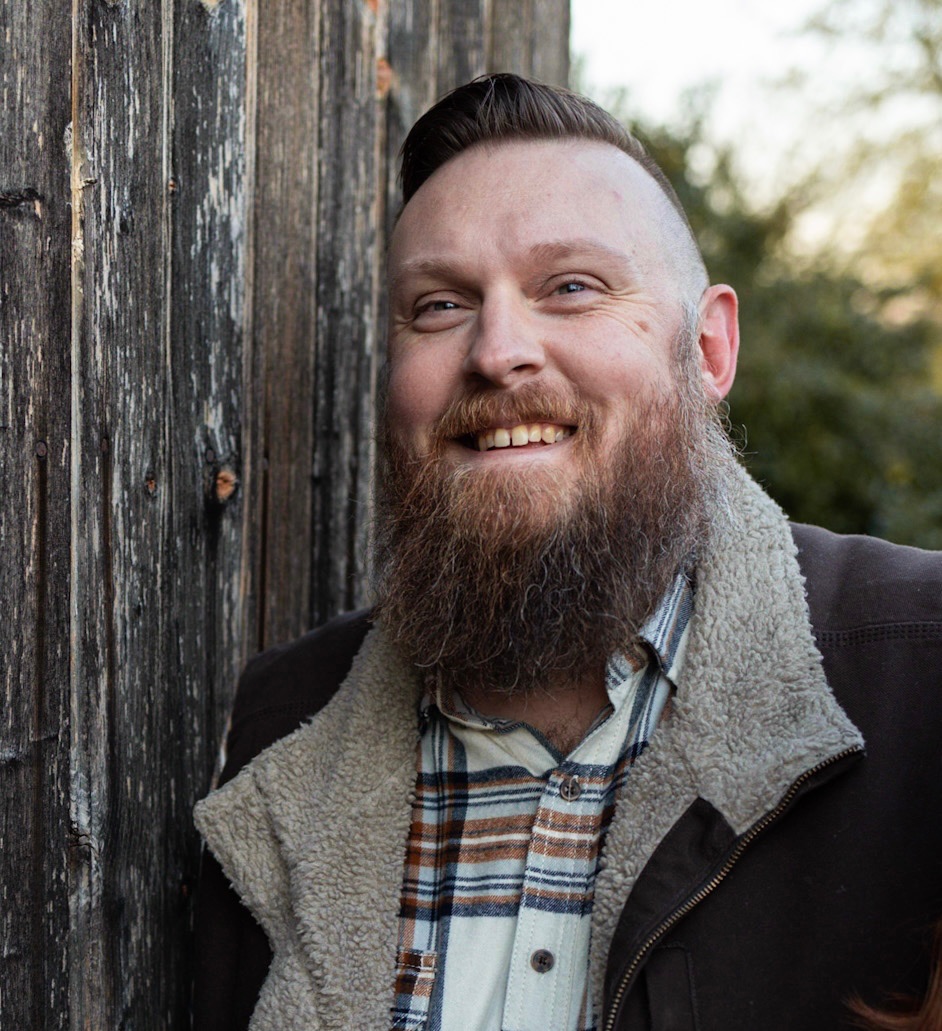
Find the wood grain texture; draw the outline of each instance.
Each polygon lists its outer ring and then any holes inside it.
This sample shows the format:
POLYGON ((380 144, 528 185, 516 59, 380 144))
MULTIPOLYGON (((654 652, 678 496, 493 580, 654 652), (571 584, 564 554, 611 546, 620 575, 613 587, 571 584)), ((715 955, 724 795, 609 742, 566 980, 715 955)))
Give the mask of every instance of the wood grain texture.
MULTIPOLYGON (((168 1027, 187 1027, 193 890, 198 875, 200 844, 190 818, 193 803, 204 793, 215 768, 237 674, 255 645, 247 637, 246 598, 254 595, 255 571, 243 565, 245 539, 254 522, 241 497, 247 470, 245 447, 246 275, 249 199, 246 141, 249 132, 247 62, 249 25, 243 4, 190 2, 174 5, 171 93, 173 116, 168 184, 171 232, 168 341, 170 408, 168 481, 147 483, 146 490, 165 490, 169 495, 167 629, 160 689, 165 693, 160 765, 169 777, 169 793, 162 814, 160 880, 153 887, 161 896, 160 966, 172 972, 167 1002, 168 1027)), ((146 967, 151 958, 143 953, 136 961, 146 967)))
POLYGON ((196 875, 199 845, 188 816, 193 802, 206 788, 242 648, 241 508, 218 497, 217 476, 240 470, 245 222, 244 150, 245 14, 235 3, 210 11, 202 4, 151 6, 91 4, 76 21, 74 165, 76 228, 73 331, 76 471, 73 552, 72 816, 80 844, 72 853, 71 1017, 75 1027, 183 1027, 187 1020, 189 891, 196 875))
POLYGON ((488 0, 438 0, 437 48, 438 63, 436 89, 439 96, 458 85, 490 70, 513 71, 511 67, 496 69, 488 68, 488 0))
POLYGON ((370 506, 373 404, 375 391, 378 263, 377 230, 377 138, 380 131, 376 81, 376 17, 368 5, 329 0, 323 4, 320 61, 319 190, 317 230, 317 336, 314 401, 315 413, 313 559, 311 622, 315 626, 336 612, 363 604, 366 596, 366 540, 370 506))
POLYGON ((498 60, 535 70, 545 45, 563 77, 566 0, 545 0, 559 15, 548 29, 533 25, 535 0, 515 8, 506 0, 290 0, 266 6, 255 0, 72 0, 71 8, 49 0, 0 0, 0 519, 0 585, 11 632, 0 636, 3 706, 0 716, 0 934, 0 1027, 85 1029, 187 1027, 190 906, 200 847, 189 816, 193 801, 209 788, 238 672, 248 655, 366 601, 374 402, 383 346, 381 283, 387 216, 395 208, 394 155, 409 125, 440 93, 498 60), (389 91, 376 78, 380 58, 391 65, 389 91))
POLYGON ((0 0, 0 355, 0 596, 3 600, 3 632, 0 636, 0 973, 0 1027, 56 1029, 67 1026, 68 857, 69 543, 70 464, 69 425, 69 175, 65 138, 70 115, 68 78, 70 18, 68 9, 50 0, 27 4, 0 0))
POLYGON ((320 22, 323 2, 288 0, 259 7, 257 34, 257 137, 246 142, 257 152, 250 259, 253 285, 252 366, 250 377, 251 437, 246 446, 254 457, 250 482, 254 549, 247 559, 258 572, 258 594, 254 638, 255 649, 294 637, 310 626, 312 494, 312 465, 315 444, 313 406, 318 264, 315 229, 318 198, 318 154, 320 22))
POLYGON ((168 77, 173 33, 161 5, 86 3, 76 4, 73 86, 73 175, 76 224, 73 275, 73 378, 75 473, 73 520, 73 673, 71 715, 71 808, 81 845, 72 851, 70 972, 72 1023, 78 1027, 119 1027, 171 1022, 179 973, 167 960, 166 926, 165 835, 175 782, 166 762, 168 699, 166 690, 170 579, 170 423, 173 418, 168 346, 168 278, 170 223, 167 150, 171 112, 168 77))
MULTIPOLYGON (((570 77, 570 9, 568 0, 555 0, 550 4, 542 3, 538 0, 527 0, 532 14, 529 37, 529 62, 526 73, 540 81, 561 86, 568 86, 570 77)), ((496 21, 502 19, 504 8, 514 8, 513 0, 495 0, 496 21)), ((499 59, 497 51, 499 37, 493 42, 492 63, 496 64, 499 59)), ((525 39, 520 45, 526 45, 525 39)))

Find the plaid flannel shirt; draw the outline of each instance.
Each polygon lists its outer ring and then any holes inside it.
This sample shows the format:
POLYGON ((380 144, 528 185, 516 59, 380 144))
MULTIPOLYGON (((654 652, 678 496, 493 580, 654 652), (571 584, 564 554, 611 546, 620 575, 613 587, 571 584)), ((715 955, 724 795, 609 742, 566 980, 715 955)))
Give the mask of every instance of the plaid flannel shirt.
POLYGON ((596 1018, 588 993, 589 936, 596 872, 618 794, 633 762, 649 742, 680 667, 693 603, 693 588, 681 574, 640 634, 651 650, 648 663, 636 667, 623 655, 611 657, 605 673, 610 704, 571 754, 561 757, 535 730, 520 722, 485 718, 464 706, 423 700, 415 795, 402 885, 397 970, 391 1027, 413 1031, 594 1031, 596 1018))

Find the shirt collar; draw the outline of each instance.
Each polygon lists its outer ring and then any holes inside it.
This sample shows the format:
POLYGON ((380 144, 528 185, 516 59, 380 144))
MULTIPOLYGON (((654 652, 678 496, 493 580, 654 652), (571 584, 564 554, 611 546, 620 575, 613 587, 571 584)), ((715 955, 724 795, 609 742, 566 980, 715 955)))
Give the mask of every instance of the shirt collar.
POLYGON ((642 639, 650 648, 663 673, 675 684, 686 640, 685 633, 694 611, 695 579, 692 571, 681 570, 675 577, 671 585, 652 616, 646 621, 640 633, 642 639))

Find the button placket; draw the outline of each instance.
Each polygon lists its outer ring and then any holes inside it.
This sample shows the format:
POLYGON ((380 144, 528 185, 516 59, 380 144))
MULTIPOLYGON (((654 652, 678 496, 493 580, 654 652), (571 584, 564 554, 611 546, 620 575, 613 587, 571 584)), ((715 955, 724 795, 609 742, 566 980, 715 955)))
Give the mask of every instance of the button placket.
POLYGON ((513 1031, 544 1031, 548 1027, 572 1026, 582 1004, 583 992, 573 986, 585 978, 581 966, 588 953, 589 920, 553 912, 552 908, 541 904, 527 905, 528 895, 538 900, 554 890, 553 885, 569 882, 580 862, 574 854, 563 859, 553 846, 560 833, 560 820, 567 821, 571 818, 570 802, 584 793, 578 777, 558 769, 548 779, 534 820, 524 877, 523 890, 515 937, 514 962, 511 966, 505 999, 505 1026, 513 1031), (536 842, 544 838, 542 848, 536 848, 536 842))

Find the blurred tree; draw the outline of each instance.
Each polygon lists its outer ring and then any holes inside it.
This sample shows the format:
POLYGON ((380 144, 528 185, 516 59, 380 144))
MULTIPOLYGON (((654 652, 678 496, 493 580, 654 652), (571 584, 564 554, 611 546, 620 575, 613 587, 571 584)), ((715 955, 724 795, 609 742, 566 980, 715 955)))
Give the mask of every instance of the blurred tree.
MULTIPOLYGON (((831 194, 843 199, 848 216, 836 234, 837 249, 852 240, 851 257, 869 281, 879 281, 900 291, 894 309, 902 316, 921 310, 942 322, 942 186, 938 175, 942 145, 942 0, 822 0, 822 9, 807 23, 805 31, 866 68, 849 82, 840 80, 815 113, 843 129, 835 133, 827 164, 814 173, 831 194), (881 184, 890 200, 872 211, 862 210, 858 198, 868 185, 881 184)), ((795 76, 794 85, 816 92, 824 80, 816 68, 795 76)))
POLYGON ((728 150, 711 151, 702 135, 703 118, 692 115, 681 130, 637 130, 673 182, 687 210, 713 280, 732 283, 740 294, 743 343, 738 380, 730 399, 732 431, 742 439, 746 464, 793 519, 817 523, 840 532, 868 533, 923 547, 942 548, 942 397, 931 385, 932 362, 940 344, 940 327, 922 309, 900 317, 903 288, 872 285, 826 262, 796 259, 784 244, 802 205, 797 192, 785 195, 768 211, 756 212, 747 204, 728 150))
POLYGON ((807 29, 834 40, 850 38, 873 48, 874 62, 869 79, 857 84, 848 98, 867 111, 902 98, 911 103, 921 97, 942 98, 942 0, 823 0, 821 9, 808 22, 807 29))
POLYGON ((741 298, 742 347, 738 378, 730 399, 730 422, 751 471, 794 519, 930 548, 942 548, 942 180, 939 172, 942 129, 942 0, 821 0, 821 10, 805 28, 828 48, 824 60, 791 76, 791 87, 801 90, 814 110, 808 140, 826 139, 826 158, 804 181, 783 189, 777 202, 759 211, 750 201, 728 149, 712 145, 705 134, 711 91, 693 93, 686 113, 673 128, 655 130, 632 119, 630 97, 616 94, 605 102, 642 136, 678 191, 702 247, 712 280, 732 283, 741 298), (810 213, 818 221, 815 244, 799 231, 810 213))

